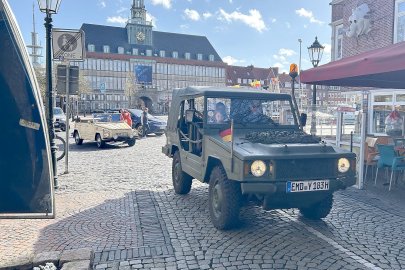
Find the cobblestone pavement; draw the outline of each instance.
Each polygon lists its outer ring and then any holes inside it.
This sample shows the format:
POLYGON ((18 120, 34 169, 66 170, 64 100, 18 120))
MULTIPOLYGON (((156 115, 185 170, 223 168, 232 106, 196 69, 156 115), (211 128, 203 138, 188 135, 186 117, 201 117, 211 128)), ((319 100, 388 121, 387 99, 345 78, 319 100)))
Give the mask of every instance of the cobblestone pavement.
MULTIPOLYGON (((194 181, 191 193, 185 196, 174 195, 171 183, 171 160, 160 153, 165 140, 165 136, 140 139, 135 146, 111 145, 99 151, 93 143, 85 143, 81 146, 76 146, 71 139, 70 173, 59 177, 61 187, 56 193, 56 205, 57 217, 53 220, 0 220, 0 265, 11 260, 43 251, 74 249, 81 247, 90 247, 95 251, 94 268, 123 270, 134 269, 405 269, 405 214, 397 205, 381 204, 367 192, 353 189, 336 193, 334 206, 330 215, 322 221, 310 221, 303 218, 294 210, 278 210, 266 211, 250 205, 241 210, 241 224, 239 228, 224 232, 216 230, 211 224, 207 207, 208 186, 194 181)), ((62 162, 59 166, 60 173, 64 170, 62 162)))

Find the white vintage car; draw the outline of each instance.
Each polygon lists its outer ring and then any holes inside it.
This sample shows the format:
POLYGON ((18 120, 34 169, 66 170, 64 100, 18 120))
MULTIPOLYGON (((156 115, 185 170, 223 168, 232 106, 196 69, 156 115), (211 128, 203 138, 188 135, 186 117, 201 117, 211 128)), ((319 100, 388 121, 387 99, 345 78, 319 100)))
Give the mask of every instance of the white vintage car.
POLYGON ((116 142, 120 141, 128 143, 129 146, 134 146, 138 136, 137 131, 132 129, 125 121, 120 120, 120 113, 104 113, 102 114, 94 114, 93 117, 85 117, 77 118, 75 122, 75 128, 74 126, 73 136, 77 145, 81 145, 83 142, 83 140, 87 140, 96 141, 98 148, 103 148, 106 142, 116 142))

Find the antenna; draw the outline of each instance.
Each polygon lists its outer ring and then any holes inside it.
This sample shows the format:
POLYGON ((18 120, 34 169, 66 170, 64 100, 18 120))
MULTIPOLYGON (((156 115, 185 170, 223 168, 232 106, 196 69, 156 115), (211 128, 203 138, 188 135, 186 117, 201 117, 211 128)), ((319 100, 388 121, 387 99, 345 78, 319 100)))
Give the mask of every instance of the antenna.
POLYGON ((40 51, 42 48, 38 43, 38 34, 36 33, 35 22, 35 4, 33 1, 33 12, 32 17, 33 27, 33 31, 31 34, 31 45, 26 46, 31 49, 31 53, 30 54, 32 62, 34 66, 40 66, 39 59, 39 58, 43 56, 41 55, 40 51))

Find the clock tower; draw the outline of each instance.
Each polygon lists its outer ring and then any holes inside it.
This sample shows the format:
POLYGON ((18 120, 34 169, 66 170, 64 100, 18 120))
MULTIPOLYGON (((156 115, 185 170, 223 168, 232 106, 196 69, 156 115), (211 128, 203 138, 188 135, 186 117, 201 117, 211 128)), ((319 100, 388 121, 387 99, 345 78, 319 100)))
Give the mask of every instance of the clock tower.
POLYGON ((128 43, 130 44, 147 45, 152 46, 152 22, 146 20, 146 11, 144 3, 144 0, 134 0, 131 9, 131 19, 128 21, 126 26, 128 38, 128 43))

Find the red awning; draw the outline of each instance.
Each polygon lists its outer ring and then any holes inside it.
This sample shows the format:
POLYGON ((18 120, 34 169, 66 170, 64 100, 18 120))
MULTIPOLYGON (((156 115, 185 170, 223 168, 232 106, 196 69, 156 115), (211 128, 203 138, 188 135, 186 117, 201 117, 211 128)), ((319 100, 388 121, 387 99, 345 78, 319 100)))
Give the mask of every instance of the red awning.
POLYGON ((392 88, 405 88, 405 42, 399 43, 350 57, 324 65, 301 72, 301 82, 311 84, 338 86, 369 87, 392 88))

